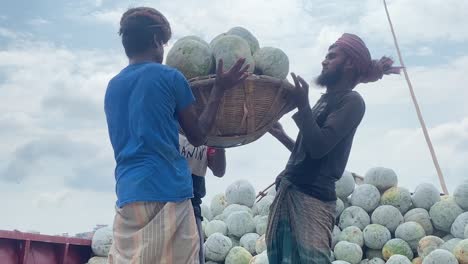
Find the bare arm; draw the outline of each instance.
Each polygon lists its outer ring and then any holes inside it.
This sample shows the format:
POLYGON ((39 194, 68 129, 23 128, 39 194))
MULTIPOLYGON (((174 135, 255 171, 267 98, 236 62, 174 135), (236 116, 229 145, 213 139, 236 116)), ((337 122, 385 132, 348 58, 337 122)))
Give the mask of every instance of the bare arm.
POLYGON ((243 66, 245 59, 239 59, 228 72, 223 72, 223 64, 222 60, 219 61, 218 66, 216 79, 214 87, 212 88, 208 102, 205 108, 199 117, 197 115, 193 104, 187 107, 178 113, 178 117, 180 125, 190 143, 195 146, 203 145, 206 142, 208 134, 214 124, 220 103, 225 91, 234 87, 245 80, 248 76, 247 70, 249 65, 243 66))
POLYGON ((225 173, 226 167, 226 158, 225 151, 224 149, 210 148, 208 150, 208 154, 207 158, 208 162, 208 166, 215 176, 219 177, 223 177, 225 173))
POLYGON ((282 126, 279 122, 278 122, 273 125, 274 126, 270 129, 269 133, 281 142, 288 150, 292 152, 295 145, 295 141, 287 135, 282 126))

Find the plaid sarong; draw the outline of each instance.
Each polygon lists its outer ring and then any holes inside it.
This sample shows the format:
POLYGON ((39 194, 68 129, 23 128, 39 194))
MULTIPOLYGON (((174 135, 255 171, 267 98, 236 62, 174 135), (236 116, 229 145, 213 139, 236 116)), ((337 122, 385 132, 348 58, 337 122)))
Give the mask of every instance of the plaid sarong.
POLYGON ((116 214, 113 227, 114 239, 109 255, 109 264, 116 264, 199 264, 199 237, 192 206, 190 199, 185 201, 176 203, 172 202, 163 203, 159 202, 142 202, 132 203, 116 209, 116 214))
POLYGON ((298 191, 287 179, 282 178, 278 191, 270 210, 269 220, 267 228, 266 238, 268 258, 270 264, 283 264, 287 263, 298 264, 326 264, 331 263, 330 256, 332 233, 334 221, 335 202, 324 202, 298 191))

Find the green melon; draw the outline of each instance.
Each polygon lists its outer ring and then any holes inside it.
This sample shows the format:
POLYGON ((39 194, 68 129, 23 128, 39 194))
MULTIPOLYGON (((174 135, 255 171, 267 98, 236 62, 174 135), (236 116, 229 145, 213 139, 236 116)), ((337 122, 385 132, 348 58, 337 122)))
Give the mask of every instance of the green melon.
POLYGON ((400 255, 396 254, 398 255, 393 255, 387 260, 386 264, 411 264, 411 261, 406 256, 400 255))
POLYGON ((396 229, 395 233, 395 237, 398 238, 402 239, 408 243, 413 251, 413 252, 417 252, 417 251, 419 240, 426 236, 425 232, 423 228, 419 223, 413 222, 409 221, 411 222, 406 222, 402 224, 396 229))
POLYGON ((418 255, 424 259, 430 253, 436 249, 440 248, 444 243, 444 242, 441 238, 434 236, 427 236, 419 240, 417 252, 418 250, 418 255))
POLYGON ((256 242, 259 238, 260 237, 258 234, 254 233, 248 233, 241 237, 240 242, 240 246, 244 247, 246 249, 252 254, 256 254, 255 248, 256 242))
POLYGON ((338 218, 341 214, 342 212, 345 208, 344 202, 339 198, 338 197, 336 201, 335 214, 335 218, 338 218))
POLYGON ((468 212, 466 212, 461 214, 456 218, 451 227, 451 233, 454 237, 462 239, 465 238, 465 230, 468 225, 468 212))
POLYGON ((210 205, 211 212, 214 220, 216 216, 217 216, 222 214, 224 210, 227 206, 228 205, 226 201, 225 196, 224 194, 216 194, 212 199, 210 205))
POLYGON ((377 224, 371 224, 367 226, 366 227, 363 232, 363 236, 365 245, 369 248, 378 250, 382 249, 385 244, 391 239, 391 234, 389 230, 385 227, 381 225, 377 224))
POLYGON ((395 232, 396 228, 405 221, 401 213, 396 207, 389 205, 383 205, 375 209, 371 216, 372 223, 375 224, 379 224, 386 227, 391 233, 395 232))
POLYGON ((468 264, 468 239, 465 239, 458 243, 455 247, 453 251, 453 253, 459 262, 459 264, 468 264))
POLYGON ((242 247, 236 246, 231 249, 226 257, 224 264, 249 264, 252 257, 251 253, 246 250, 246 249, 242 247))
POLYGON ((413 252, 411 248, 407 242, 401 239, 397 238, 388 241, 384 246, 382 250, 382 253, 385 260, 388 260, 391 256, 396 255, 402 255, 408 258, 408 260, 414 259, 413 258, 413 252))
POLYGON ((234 204, 244 205, 248 207, 252 207, 254 205, 256 197, 256 193, 254 188, 252 184, 246 180, 237 180, 226 188, 225 194, 226 200, 229 205, 234 204))
POLYGON ((205 204, 201 204, 201 213, 203 218, 209 221, 211 221, 213 217, 213 216, 209 207, 205 204))
POLYGON ((267 247, 266 244, 265 235, 262 235, 257 239, 255 247, 255 250, 257 254, 261 254, 262 252, 266 251, 267 247))
POLYGON ((220 233, 216 233, 208 237, 208 238, 205 243, 205 255, 208 260, 219 261, 224 261, 227 255, 232 247, 232 243, 230 239, 220 233))
POLYGON ((369 184, 363 184, 357 186, 351 196, 351 203, 353 206, 357 206, 363 208, 366 212, 370 213, 371 212, 376 208, 378 207, 380 200, 380 193, 378 189, 374 186, 369 184))
POLYGON ((454 192, 454 198, 457 204, 466 211, 468 211, 468 180, 465 180, 463 183, 457 186, 454 192))
POLYGON ((263 199, 258 202, 254 204, 253 209, 253 214, 256 215, 260 215, 265 216, 269 215, 269 213, 270 207, 273 202, 274 198, 274 196, 268 195, 264 197, 263 198, 263 199))
POLYGON ((244 234, 251 233, 255 231, 255 224, 252 215, 247 212, 243 211, 236 211, 238 212, 234 212, 227 217, 226 222, 228 229, 228 233, 239 238, 243 236, 244 234))
POLYGON ((255 67, 255 72, 260 75, 265 75, 270 76, 281 79, 285 79, 289 72, 289 58, 281 49, 272 47, 264 47, 254 53, 255 67))
POLYGON ((412 197, 412 201, 415 207, 418 208, 422 208, 428 210, 437 202, 440 201, 440 193, 435 186, 429 183, 422 183, 417 186, 414 192, 412 197))
POLYGON ((105 257, 109 256, 108 255, 113 242, 113 228, 110 226, 106 226, 96 230, 92 238, 91 248, 93 252, 96 256, 105 257))
POLYGON ((410 208, 412 204, 411 194, 410 193, 406 188, 400 187, 392 187, 383 193, 383 194, 380 201, 381 205, 391 205, 399 209, 402 214, 406 213, 410 208))
POLYGON ((422 208, 416 208, 407 212, 404 216, 404 221, 406 222, 410 222, 410 221, 419 223, 423 228, 427 236, 428 235, 432 235, 433 233, 433 227, 428 211, 422 208))
POLYGON ((332 248, 334 248, 336 244, 339 240, 339 237, 341 233, 341 229, 337 226, 335 225, 332 232, 332 248))
POLYGON ((205 233, 206 237, 210 237, 212 234, 216 233, 220 233, 224 235, 227 235, 227 226, 223 221, 219 220, 215 220, 208 222, 205 227, 205 233))
POLYGON ((453 238, 449 240, 445 242, 444 242, 440 248, 448 251, 452 253, 453 253, 454 248, 463 240, 458 238, 457 238, 453 238))
POLYGON ((340 217, 339 224, 339 228, 343 229, 350 226, 355 226, 363 230, 366 226, 370 224, 370 218, 366 211, 363 209, 359 207, 355 206, 350 206, 343 211, 340 217))
POLYGON ((363 247, 364 243, 363 233, 358 227, 352 226, 350 226, 346 228, 339 234, 338 241, 345 241, 359 245, 361 247, 363 247))
POLYGON ((255 36, 248 30, 242 27, 238 26, 230 29, 227 33, 229 35, 235 35, 240 37, 244 39, 249 45, 252 54, 256 53, 259 49, 260 47, 259 42, 255 36))
POLYGON ((450 232, 451 227, 455 220, 459 215, 463 213, 463 210, 457 204, 453 199, 445 199, 438 202, 431 207, 429 213, 431 217, 434 227, 439 230, 446 232, 450 232))
POLYGON ((227 36, 229 34, 225 33, 222 33, 218 35, 213 38, 209 44, 212 50, 213 48, 216 44, 218 40, 219 40, 223 37, 227 36))
POLYGON ((353 175, 348 171, 344 171, 344 172, 341 178, 335 183, 335 187, 336 195, 345 202, 346 199, 347 201, 347 197, 350 196, 353 192, 355 188, 355 184, 353 175))
POLYGON ((451 253, 445 250, 439 249, 433 250, 430 254, 423 258, 423 260, 422 264, 459 264, 455 256, 451 253))
POLYGON ((268 256, 266 251, 262 252, 262 253, 257 255, 252 258, 250 264, 267 264, 269 263, 268 258, 268 256))
POLYGON ((212 69, 213 65, 213 60, 211 51, 207 43, 203 43, 192 39, 186 39, 173 46, 171 50, 168 53, 166 60, 166 64, 177 69, 188 79, 194 78, 195 77, 208 75, 212 69))
POLYGON ((383 192, 392 187, 396 187, 398 183, 398 178, 396 174, 392 169, 381 167, 374 167, 367 171, 364 177, 364 183, 369 184, 376 186, 379 190, 381 192, 383 192))
POLYGON ((214 56, 216 63, 216 68, 218 68, 218 63, 221 58, 224 64, 224 71, 228 70, 236 63, 238 59, 242 58, 246 59, 245 65, 249 64, 250 66, 248 70, 249 72, 253 72, 255 65, 254 59, 251 53, 250 48, 248 44, 245 40, 240 37, 233 35, 225 35, 227 36, 220 37, 214 44, 212 48, 212 52, 214 56))
POLYGON ((260 216, 255 223, 256 228, 255 230, 257 234, 262 235, 266 233, 268 222, 268 216, 260 216))
POLYGON ((361 248, 359 245, 345 241, 341 241, 336 244, 334 251, 335 257, 337 260, 341 260, 346 261, 352 264, 358 264, 362 259, 363 253, 361 248))

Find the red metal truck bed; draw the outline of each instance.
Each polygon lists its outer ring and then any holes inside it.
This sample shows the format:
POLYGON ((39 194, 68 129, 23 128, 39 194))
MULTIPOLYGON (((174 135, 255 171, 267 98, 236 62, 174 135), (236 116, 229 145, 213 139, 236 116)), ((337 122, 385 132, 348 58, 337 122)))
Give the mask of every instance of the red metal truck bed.
POLYGON ((91 245, 91 240, 85 239, 35 234, 16 231, 6 231, 0 230, 0 263, 3 264, 84 264, 89 260, 92 254, 91 245))

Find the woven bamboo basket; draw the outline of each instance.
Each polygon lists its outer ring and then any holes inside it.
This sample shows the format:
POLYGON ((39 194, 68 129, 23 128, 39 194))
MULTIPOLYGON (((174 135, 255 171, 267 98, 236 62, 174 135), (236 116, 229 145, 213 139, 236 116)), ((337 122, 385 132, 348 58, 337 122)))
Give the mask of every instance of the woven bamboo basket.
MULTIPOLYGON (((251 75, 242 83, 230 90, 226 91, 217 114, 215 124, 209 134, 206 145, 214 147, 227 148, 244 145, 252 142, 258 139, 266 133, 272 126, 277 121, 285 114, 295 108, 290 96, 289 90, 293 87, 288 81, 262 75, 251 75)), ((214 84, 216 75, 207 76, 190 79, 189 82, 196 100, 196 111, 200 115, 205 107, 214 84)))

